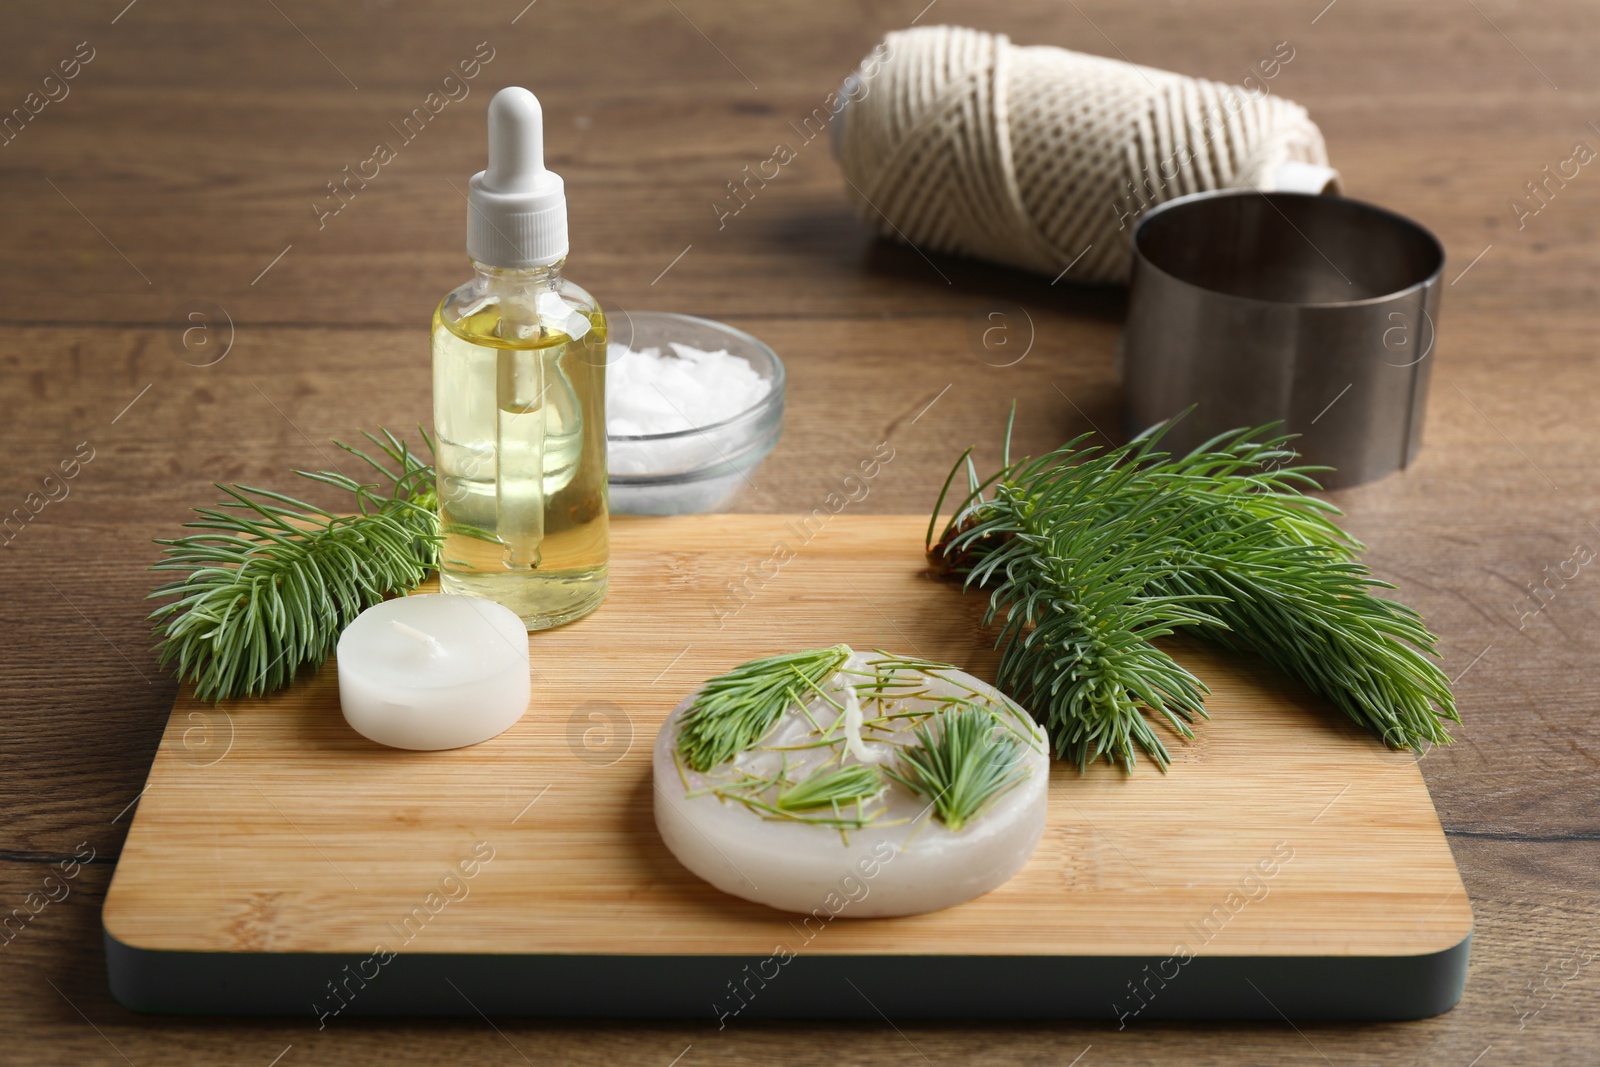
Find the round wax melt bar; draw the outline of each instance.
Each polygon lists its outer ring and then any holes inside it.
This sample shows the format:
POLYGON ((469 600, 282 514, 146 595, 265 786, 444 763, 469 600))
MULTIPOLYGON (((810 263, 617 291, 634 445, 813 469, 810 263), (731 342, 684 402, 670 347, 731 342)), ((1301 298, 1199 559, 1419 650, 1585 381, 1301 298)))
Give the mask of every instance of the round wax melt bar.
POLYGON ((462 595, 435 594, 400 597, 368 608, 343 631, 336 650, 341 707, 347 721, 357 732, 383 745, 414 750, 448 749, 479 743, 499 734, 518 721, 528 705, 531 689, 527 630, 514 611, 489 600, 462 595))
POLYGON ((822 686, 828 697, 812 696, 803 709, 793 704, 757 746, 702 774, 691 770, 677 751, 683 715, 693 697, 679 705, 659 733, 654 752, 654 804, 657 827, 668 847, 686 868, 724 892, 786 911, 845 917, 880 917, 923 913, 956 905, 999 887, 1024 866, 1040 841, 1045 824, 1050 761, 1044 732, 1024 711, 987 684, 957 669, 882 671, 883 656, 853 653, 842 669, 822 686), (885 776, 884 790, 859 808, 853 803, 784 813, 772 810, 785 783, 797 783, 818 772, 861 763, 906 772, 905 754, 916 751, 918 724, 937 733, 953 699, 994 712, 993 735, 1014 739, 1017 781, 955 831, 940 820, 930 799, 885 776), (842 827, 839 820, 871 815, 860 828, 842 827), (751 783, 782 781, 764 790, 751 783))

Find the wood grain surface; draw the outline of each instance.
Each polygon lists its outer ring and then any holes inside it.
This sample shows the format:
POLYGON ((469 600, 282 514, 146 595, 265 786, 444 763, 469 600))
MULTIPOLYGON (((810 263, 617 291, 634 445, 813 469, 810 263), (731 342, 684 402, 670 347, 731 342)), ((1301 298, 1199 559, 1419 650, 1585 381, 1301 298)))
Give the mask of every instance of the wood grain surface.
POLYGON ((69 0, 0 8, 0 105, 15 108, 86 41, 95 57, 0 153, 1 512, 20 506, 86 441, 94 458, 1 551, 0 903, 39 911, 0 950, 0 1063, 573 1063, 945 1063, 1440 1064, 1590 1063, 1600 1030, 1600 986, 1593 961, 1600 910, 1600 727, 1595 726, 1600 581, 1588 566, 1535 602, 1527 588, 1599 541, 1595 420, 1600 181, 1588 166, 1520 224, 1509 204, 1583 142, 1600 147, 1600 70, 1593 62, 1594 8, 1577 0, 1282 0, 885 3, 567 0, 481 4, 69 0), (957 450, 974 441, 991 461, 1008 403, 1019 398, 1019 446, 1035 452, 1092 427, 1118 435, 1120 390, 1112 363, 1123 298, 872 241, 850 213, 839 174, 819 139, 720 230, 712 207, 744 166, 766 160, 878 38, 920 16, 1231 81, 1284 39, 1297 51, 1272 88, 1309 106, 1352 193, 1414 216, 1438 232, 1450 253, 1423 457, 1405 474, 1335 495, 1375 566, 1435 627, 1465 718, 1458 743, 1420 762, 1477 915, 1467 997, 1446 1017, 1401 1025, 735 1025, 569 1025, 511 1020, 371 1023, 149 1019, 123 1012, 106 993, 98 909, 177 688, 155 668, 145 616, 152 547, 223 479, 285 487, 286 469, 327 465, 327 437, 428 419, 427 315, 464 273, 462 181, 482 164, 481 108, 489 89, 526 82, 551 115, 550 159, 570 188, 575 277, 613 308, 660 308, 724 318, 774 344, 791 369, 785 438, 734 506, 750 513, 809 511, 885 438, 897 454, 853 513, 922 511, 957 450), (465 101, 450 105, 322 229, 313 205, 482 41, 496 50, 465 101), (1004 368, 971 339, 997 312, 1029 354, 1004 368))
MULTIPOLYGON (((332 666, 284 693, 210 707, 180 694, 129 832, 103 914, 107 932, 133 948, 212 952, 369 952, 458 863, 477 858, 471 885, 457 877, 459 901, 413 950, 434 953, 762 955, 791 932, 791 916, 720 893, 677 864, 654 829, 651 754, 660 723, 699 681, 759 656, 844 642, 952 663, 993 681, 994 633, 980 630, 985 597, 930 578, 922 547, 926 519, 824 513, 819 516, 688 516, 615 522, 610 596, 595 614, 566 628, 530 635, 535 694, 524 719, 491 742, 447 752, 397 752, 364 739, 343 721, 332 666)), ((1196 741, 1176 747, 1170 772, 1053 766, 1046 837, 1021 874, 979 899, 930 915, 843 923, 805 951, 825 954, 1163 956, 1181 941, 1203 956, 1420 956, 1452 949, 1471 933, 1472 912, 1413 754, 1388 750, 1255 658, 1182 650, 1182 661, 1213 691, 1196 741)))

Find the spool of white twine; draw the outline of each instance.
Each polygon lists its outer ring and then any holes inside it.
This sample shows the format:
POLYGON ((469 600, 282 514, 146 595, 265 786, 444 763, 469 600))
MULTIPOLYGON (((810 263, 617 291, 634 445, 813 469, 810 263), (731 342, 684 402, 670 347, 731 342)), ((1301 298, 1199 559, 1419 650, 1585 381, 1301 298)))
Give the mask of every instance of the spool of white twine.
POLYGON ((1222 188, 1338 192, 1340 176, 1328 166, 1322 135, 1303 107, 1273 94, 1267 83, 1294 55, 1285 41, 1238 87, 1047 46, 1018 47, 1004 36, 942 25, 890 33, 845 83, 835 147, 862 217, 884 234, 928 251, 962 254, 1079 281, 1123 282, 1129 267, 1128 230, 1144 210, 1181 195, 1222 188))

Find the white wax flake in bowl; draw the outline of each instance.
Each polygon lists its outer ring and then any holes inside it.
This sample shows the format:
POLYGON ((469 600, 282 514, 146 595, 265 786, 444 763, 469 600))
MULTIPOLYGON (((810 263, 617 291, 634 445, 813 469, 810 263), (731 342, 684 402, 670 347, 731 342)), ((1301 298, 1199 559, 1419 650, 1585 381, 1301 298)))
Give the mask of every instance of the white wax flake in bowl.
POLYGON ((671 353, 665 354, 656 346, 635 351, 620 343, 609 344, 606 377, 607 432, 614 437, 675 433, 719 423, 751 408, 768 394, 772 383, 754 370, 749 361, 723 350, 709 351, 670 341, 671 353))
POLYGON ((769 346, 741 331, 713 321, 673 313, 644 311, 622 314, 628 342, 608 344, 606 375, 609 497, 614 514, 676 514, 711 511, 722 507, 739 489, 752 484, 751 473, 779 440, 784 405, 785 377, 782 362, 769 346))

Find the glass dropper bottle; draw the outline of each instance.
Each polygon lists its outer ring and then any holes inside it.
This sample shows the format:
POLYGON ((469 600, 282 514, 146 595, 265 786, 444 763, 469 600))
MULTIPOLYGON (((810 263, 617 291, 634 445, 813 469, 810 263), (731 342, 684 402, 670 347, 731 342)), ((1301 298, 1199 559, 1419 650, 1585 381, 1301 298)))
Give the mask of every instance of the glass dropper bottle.
POLYGON ((498 92, 489 104, 489 168, 470 179, 467 250, 475 276, 443 298, 434 316, 432 338, 438 493, 442 529, 441 586, 445 592, 485 596, 516 611, 530 631, 557 626, 588 614, 599 605, 607 589, 608 523, 604 386, 607 330, 605 316, 594 298, 561 274, 569 250, 562 178, 544 168, 541 106, 533 93, 515 86, 498 92))

